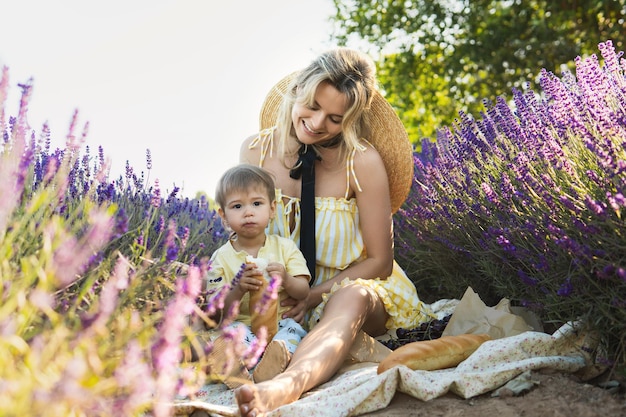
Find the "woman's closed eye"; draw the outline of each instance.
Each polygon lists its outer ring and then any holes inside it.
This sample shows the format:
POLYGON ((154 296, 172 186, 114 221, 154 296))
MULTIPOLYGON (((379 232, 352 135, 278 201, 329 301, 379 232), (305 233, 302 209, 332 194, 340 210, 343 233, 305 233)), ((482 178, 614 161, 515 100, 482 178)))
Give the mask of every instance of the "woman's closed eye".
MULTIPOLYGON (((341 124, 342 122, 343 117, 339 115, 331 115, 327 116, 331 123, 336 124, 341 124)), ((317 105, 306 105, 306 108, 312 111, 320 111, 320 107, 317 105)))

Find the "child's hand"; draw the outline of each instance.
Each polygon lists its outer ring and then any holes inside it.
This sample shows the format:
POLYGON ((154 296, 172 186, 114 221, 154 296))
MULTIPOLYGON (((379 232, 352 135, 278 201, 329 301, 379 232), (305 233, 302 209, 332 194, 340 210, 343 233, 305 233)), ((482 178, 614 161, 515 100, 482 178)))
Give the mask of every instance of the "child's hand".
POLYGON ((266 269, 269 275, 272 276, 278 275, 283 281, 285 280, 287 276, 287 272, 285 268, 285 266, 280 263, 276 262, 270 262, 267 267, 266 269))
POLYGON ((260 289, 263 284, 264 279, 261 271, 258 270, 254 264, 247 264, 237 286, 241 292, 245 293, 251 291, 256 291, 260 289))

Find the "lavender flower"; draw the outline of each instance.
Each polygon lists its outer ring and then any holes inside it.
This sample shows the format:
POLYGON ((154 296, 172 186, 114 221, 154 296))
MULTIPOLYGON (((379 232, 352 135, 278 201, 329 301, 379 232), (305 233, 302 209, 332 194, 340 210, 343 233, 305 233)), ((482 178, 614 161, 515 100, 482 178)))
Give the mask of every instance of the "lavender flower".
POLYGON ((112 276, 103 285, 98 299, 99 303, 98 310, 94 314, 84 317, 82 320, 84 328, 94 331, 98 331, 102 330, 118 305, 119 292, 128 287, 129 275, 129 264, 127 259, 120 257, 117 262, 112 276))
POLYGON ((205 310, 205 312, 208 316, 212 316, 218 311, 223 310, 225 303, 225 299, 227 295, 231 289, 231 285, 225 285, 219 290, 215 294, 210 294, 206 295, 209 297, 205 310))
POLYGON ((127 346, 121 364, 115 370, 114 374, 115 380, 119 387, 128 391, 127 397, 122 401, 117 403, 114 410, 117 415, 130 415, 147 404, 150 404, 156 385, 151 370, 143 354, 143 348, 137 340, 131 340, 127 346))
POLYGON ((66 286, 75 280, 77 275, 81 273, 86 265, 87 265, 92 254, 102 248, 111 236, 112 228, 112 220, 110 216, 104 212, 92 211, 90 217, 92 223, 85 234, 80 240, 73 236, 69 235, 64 231, 54 224, 49 225, 44 232, 44 237, 51 242, 59 238, 60 243, 54 253, 51 267, 55 274, 60 286, 66 286))
POLYGON ((157 373, 156 388, 156 396, 157 400, 154 407, 154 413, 156 417, 169 415, 172 401, 176 393, 178 384, 177 371, 177 366, 182 358, 181 343, 183 331, 187 322, 187 316, 194 310, 195 300, 199 296, 200 283, 200 272, 198 268, 193 266, 189 268, 187 279, 183 282, 179 281, 177 285, 179 290, 167 308, 164 315, 164 321, 159 331, 159 337, 152 346, 152 360, 154 368, 157 373))
POLYGON ((125 212, 124 208, 120 208, 116 214, 114 232, 114 236, 118 237, 124 234, 128 231, 128 217, 125 212))
POLYGON ((532 287, 536 286, 538 284, 538 280, 537 279, 530 276, 523 271, 519 270, 516 272, 518 273, 518 277, 521 279, 524 284, 532 287))
POLYGON ((168 225, 168 229, 165 242, 166 252, 166 262, 171 262, 177 259, 179 249, 176 240, 176 222, 172 218, 168 225))
POLYGON ((127 180, 129 180, 133 178, 134 174, 133 169, 130 165, 129 161, 127 159, 126 163, 125 176, 127 180))
POLYGON ((278 274, 274 274, 270 277, 268 285, 265 291, 262 296, 260 302, 255 306, 259 309, 258 314, 264 314, 267 310, 270 304, 278 298, 278 291, 282 282, 282 278, 278 274))
POLYGON ((573 289, 573 285, 569 276, 561 285, 557 292, 558 295, 562 297, 567 297, 572 293, 573 289))
POLYGON ((267 328, 263 326, 258 330, 257 337, 252 341, 244 352, 242 356, 244 359, 246 367, 250 369, 257 364, 267 345, 267 328))
POLYGON ((186 226, 182 229, 182 231, 180 239, 180 245, 182 250, 184 250, 187 246, 188 241, 190 236, 190 228, 186 226))
MULTIPOLYGON (((0 129, 4 134, 7 130, 5 110, 5 105, 8 94, 9 78, 9 71, 7 66, 2 66, 2 73, 0 79, 0 129)), ((8 136, 3 136, 3 142, 8 144, 8 136)))
POLYGON ((160 234, 164 229, 165 224, 165 220, 164 216, 160 215, 159 218, 158 222, 156 226, 156 232, 160 234))
MULTIPOLYGON (((239 300, 234 300, 230 305, 229 309, 226 314, 222 318, 220 324, 220 328, 226 328, 230 326, 236 319, 239 314, 240 302, 239 300)), ((221 309, 223 310, 223 305, 221 309)))
POLYGON ((152 199, 151 198, 151 203, 153 207, 158 208, 160 207, 161 203, 160 191, 159 184, 158 180, 155 180, 155 182, 152 199))

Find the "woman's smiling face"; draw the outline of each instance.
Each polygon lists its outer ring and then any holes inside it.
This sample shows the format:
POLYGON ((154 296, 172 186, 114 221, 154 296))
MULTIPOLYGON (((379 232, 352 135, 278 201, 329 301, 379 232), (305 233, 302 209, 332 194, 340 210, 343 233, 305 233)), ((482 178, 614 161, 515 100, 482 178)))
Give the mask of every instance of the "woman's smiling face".
POLYGON ((335 137, 342 131, 342 120, 348 106, 348 101, 346 95, 340 92, 328 82, 321 82, 316 90, 313 103, 303 102, 300 96, 293 107, 292 114, 292 119, 297 137, 302 144, 319 144, 335 137))

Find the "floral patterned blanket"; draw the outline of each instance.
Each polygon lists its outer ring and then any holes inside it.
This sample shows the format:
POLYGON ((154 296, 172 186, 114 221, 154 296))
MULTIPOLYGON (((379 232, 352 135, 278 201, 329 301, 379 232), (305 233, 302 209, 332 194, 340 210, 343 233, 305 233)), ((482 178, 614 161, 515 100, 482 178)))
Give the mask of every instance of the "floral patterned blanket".
MULTIPOLYGON (((270 412, 266 416, 297 417, 305 415, 315 417, 356 416, 385 408, 390 402, 397 391, 407 394, 424 401, 432 400, 449 392, 466 399, 495 390, 524 373, 543 368, 548 368, 564 372, 576 372, 590 364, 581 346, 584 340, 569 323, 551 335, 538 331, 525 331, 485 342, 467 359, 454 368, 434 371, 415 371, 403 366, 396 367, 377 375, 377 362, 366 362, 347 364, 333 379, 306 394, 297 401, 270 412)), ((197 410, 203 410, 212 416, 238 416, 237 409, 233 393, 220 383, 204 386, 194 400, 182 399, 175 404, 175 415, 188 415, 197 410)))

